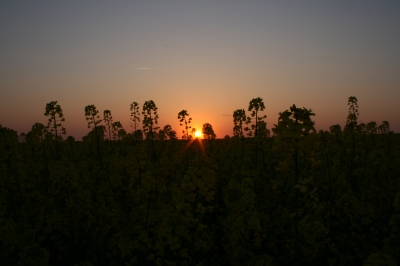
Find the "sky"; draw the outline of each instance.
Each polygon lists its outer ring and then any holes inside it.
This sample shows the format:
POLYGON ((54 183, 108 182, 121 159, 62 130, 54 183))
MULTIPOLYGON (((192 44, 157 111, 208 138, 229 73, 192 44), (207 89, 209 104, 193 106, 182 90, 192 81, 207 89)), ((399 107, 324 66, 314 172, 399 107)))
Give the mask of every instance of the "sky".
POLYGON ((271 129, 278 120, 278 114, 294 104, 298 107, 311 108, 316 115, 313 119, 317 130, 329 130, 329 126, 336 124, 345 125, 348 112, 347 101, 350 96, 357 96, 359 108, 359 121, 363 123, 389 121, 392 131, 400 133, 399 105, 400 98, 400 1, 123 1, 0 1, 0 125, 26 134, 36 122, 46 124, 45 105, 56 100, 64 112, 66 133, 79 140, 89 132, 84 113, 85 106, 94 104, 101 114, 110 109, 114 121, 120 121, 128 133, 133 131, 129 124, 131 102, 138 102, 141 108, 145 101, 153 100, 158 108, 160 128, 170 124, 181 138, 181 128, 177 117, 180 110, 187 110, 193 120, 192 125, 199 130, 205 122, 211 124, 218 138, 233 134, 233 112, 238 109, 247 109, 252 98, 262 97, 265 107, 267 127, 271 129))

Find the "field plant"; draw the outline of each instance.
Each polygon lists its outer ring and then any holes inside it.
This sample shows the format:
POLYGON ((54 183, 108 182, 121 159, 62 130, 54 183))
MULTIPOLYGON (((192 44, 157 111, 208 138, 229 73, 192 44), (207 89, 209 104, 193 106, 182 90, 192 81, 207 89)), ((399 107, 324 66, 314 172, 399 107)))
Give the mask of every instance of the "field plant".
POLYGON ((66 140, 69 144, 70 154, 71 157, 73 161, 74 159, 74 148, 75 138, 72 136, 68 136, 66 140))
POLYGON ((349 113, 347 117, 345 128, 345 132, 351 135, 351 148, 352 146, 351 154, 351 158, 350 171, 349 175, 351 180, 352 180, 352 189, 355 191, 359 190, 358 189, 358 182, 356 172, 356 138, 355 140, 356 131, 358 123, 359 112, 358 109, 358 101, 356 97, 352 96, 348 98, 349 113))
POLYGON ((121 123, 119 122, 121 121, 116 121, 111 124, 112 139, 115 140, 120 140, 120 138, 119 133, 118 135, 119 130, 123 129, 123 127, 121 123))
MULTIPOLYGON (((1 150, 0 156, 1 160, 6 162, 7 168, 9 170, 11 170, 11 161, 12 157, 15 157, 15 154, 13 154, 12 148, 17 142, 18 144, 18 137, 17 132, 11 129, 6 127, 2 127, 1 123, 0 125, 0 137, 1 141, 0 144, 2 149, 1 150)), ((42 124, 43 128, 45 127, 42 124)))
MULTIPOLYGON (((146 140, 134 140, 134 133, 127 134, 118 121, 111 124, 113 149, 109 149, 109 143, 103 140, 110 137, 94 105, 86 106, 85 113, 90 130, 81 142, 70 136, 65 140, 59 139, 59 156, 54 151, 54 136, 44 124, 36 123, 25 136, 9 128, 0 127, 0 265, 319 265, 400 265, 400 236, 399 231, 400 207, 400 135, 392 132, 387 121, 367 132, 368 123, 362 124, 352 116, 344 130, 340 125, 332 125, 328 131, 315 131, 312 110, 294 106, 279 114, 279 119, 269 135, 260 119, 255 126, 254 118, 260 117, 260 110, 252 117, 254 126, 252 137, 242 139, 244 131, 237 126, 235 138, 211 139, 213 152, 206 152, 204 146, 209 140, 190 139, 191 131, 188 112, 179 113, 185 136, 183 140, 176 139, 176 133, 168 124, 160 130, 154 120, 157 108, 149 102, 143 109, 148 110, 145 128, 146 140), (358 189, 354 190, 350 171, 352 167, 358 177, 358 189), (259 150, 258 167, 255 167, 255 143, 259 150), (356 148, 355 165, 352 165, 353 141, 356 148), (243 140, 243 149, 239 148, 239 138, 243 140), (154 157, 153 146, 158 153, 154 157)), ((247 119, 244 112, 238 112, 235 126, 242 125, 247 119)), ((207 124, 203 133, 212 133, 207 124)))
POLYGON ((248 136, 251 137, 255 137, 255 139, 258 135, 259 129, 259 123, 265 119, 266 115, 260 117, 258 116, 258 112, 264 111, 265 107, 264 103, 262 99, 263 98, 258 97, 253 99, 249 102, 248 112, 249 110, 251 113, 251 115, 247 117, 246 125, 250 125, 250 128, 248 127, 245 128, 245 131, 248 131, 248 136))
POLYGON ((177 131, 174 131, 170 125, 165 125, 167 126, 164 126, 163 130, 165 135, 171 140, 177 139, 176 132, 177 131))
POLYGON ((154 144, 154 135, 160 127, 156 126, 158 123, 158 115, 157 111, 158 109, 154 102, 155 101, 149 100, 144 103, 143 108, 142 115, 143 113, 143 130, 146 136, 146 139, 149 139, 151 142, 151 147, 153 159, 154 162, 156 159, 156 154, 154 144))
POLYGON ((202 129, 202 133, 204 137, 205 138, 209 140, 214 139, 216 138, 216 134, 214 132, 212 125, 208 123, 204 123, 202 129))
POLYGON ((66 135, 66 129, 62 126, 61 122, 65 121, 60 105, 57 104, 57 101, 53 101, 51 102, 46 104, 45 112, 44 115, 49 117, 48 120, 47 130, 55 135, 55 137, 54 137, 57 155, 59 155, 59 141, 62 140, 61 135, 62 134, 66 135))
POLYGON ((170 125, 166 125, 165 127, 158 132, 158 138, 159 140, 176 139, 176 133, 172 128, 170 125))
POLYGON ((212 125, 208 123, 204 123, 202 127, 202 133, 204 138, 208 140, 208 144, 210 148, 211 153, 213 153, 212 143, 211 140, 215 140, 216 138, 216 134, 214 132, 212 125))
POLYGON ((189 133, 189 129, 191 129, 190 122, 191 124, 192 119, 189 115, 187 111, 188 110, 183 110, 178 113, 178 117, 180 124, 180 126, 184 126, 184 128, 182 131, 182 138, 187 140, 191 139, 191 135, 189 133))
POLYGON ((330 126, 330 133, 334 135, 335 135, 336 140, 339 142, 339 138, 342 134, 343 133, 340 125, 338 124, 330 126))
POLYGON ((138 136, 137 132, 139 123, 140 121, 140 117, 139 104, 136 102, 132 102, 130 106, 131 115, 130 113, 131 126, 133 129, 133 135, 135 140, 139 140, 141 138, 137 138, 138 136))
POLYGON ((233 120, 234 124, 233 131, 233 137, 242 139, 241 140, 241 156, 243 159, 244 153, 244 142, 243 125, 247 120, 246 113, 244 109, 238 109, 233 112, 233 120))
POLYGON ((238 109, 233 112, 233 120, 234 124, 233 131, 233 136, 235 137, 242 138, 244 137, 243 132, 243 125, 247 120, 246 114, 244 109, 238 109))
MULTIPOLYGON (((251 128, 247 127, 246 126, 244 130, 248 132, 247 135, 250 137, 254 137, 255 141, 255 158, 254 160, 255 164, 255 168, 257 168, 258 158, 258 149, 259 144, 258 143, 261 136, 260 131, 261 128, 261 132, 267 132, 266 125, 266 123, 262 120, 267 117, 266 115, 262 116, 258 116, 258 112, 264 111, 265 107, 263 100, 259 97, 252 99, 249 103, 248 111, 250 111, 251 115, 247 117, 246 124, 251 126, 249 127, 251 128)), ((267 134, 262 134, 265 135, 267 134)))
POLYGON ((110 110, 104 110, 103 115, 103 120, 105 124, 106 128, 108 132, 108 138, 111 142, 112 139, 111 136, 111 132, 113 121, 112 115, 110 110))
POLYGON ((294 183, 296 190, 295 189, 294 208, 295 230, 295 239, 296 261, 300 260, 301 253, 298 224, 299 222, 299 208, 298 204, 299 198, 299 189, 304 194, 307 190, 305 184, 309 183, 309 178, 300 179, 299 166, 299 161, 298 163, 299 155, 300 141, 304 140, 309 137, 310 133, 315 133, 314 123, 310 117, 315 115, 310 109, 302 108, 297 108, 294 104, 289 110, 279 113, 278 124, 272 129, 278 142, 286 141, 293 145, 294 151, 293 157, 294 159, 294 183))
POLYGON ((196 128, 192 128, 190 132, 190 139, 194 139, 196 136, 197 129, 196 128))
POLYGON ((102 121, 99 115, 98 116, 99 111, 97 109, 94 105, 89 105, 85 107, 85 113, 86 119, 88 123, 88 128, 93 130, 91 131, 94 132, 96 141, 97 153, 100 163, 101 167, 103 167, 103 163, 101 150, 100 145, 100 139, 104 140, 104 125, 103 128, 99 128, 100 124, 102 121))
POLYGON ((378 131, 380 134, 384 134, 389 133, 390 129, 390 125, 388 121, 383 121, 381 125, 378 127, 378 131))

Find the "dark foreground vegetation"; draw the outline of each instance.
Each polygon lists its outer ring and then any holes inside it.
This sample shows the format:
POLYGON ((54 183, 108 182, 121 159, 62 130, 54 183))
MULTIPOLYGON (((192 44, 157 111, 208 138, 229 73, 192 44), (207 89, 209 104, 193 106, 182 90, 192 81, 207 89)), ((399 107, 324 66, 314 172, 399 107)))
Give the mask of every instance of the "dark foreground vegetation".
POLYGON ((66 130, 61 127, 63 117, 55 102, 48 104, 49 127, 36 123, 29 134, 18 134, 11 129, 0 127, 0 265, 352 265, 400 265, 400 136, 390 131, 387 121, 378 127, 374 121, 366 125, 357 123, 358 111, 356 98, 349 97, 349 114, 344 131, 339 125, 332 126, 330 131, 315 132, 312 111, 294 106, 281 113, 272 137, 259 113, 264 105, 259 97, 250 103, 251 116, 247 117, 243 109, 234 111, 234 137, 216 138, 210 124, 203 126, 204 140, 192 138, 189 132, 190 121, 185 110, 178 114, 184 128, 185 140, 178 140, 171 128, 164 127, 164 132, 155 128, 154 113, 150 112, 143 122, 144 141, 136 126, 132 134, 107 130, 107 124, 101 128, 94 106, 87 106, 85 113, 92 131, 81 142, 69 137, 64 140, 58 135, 66 130))

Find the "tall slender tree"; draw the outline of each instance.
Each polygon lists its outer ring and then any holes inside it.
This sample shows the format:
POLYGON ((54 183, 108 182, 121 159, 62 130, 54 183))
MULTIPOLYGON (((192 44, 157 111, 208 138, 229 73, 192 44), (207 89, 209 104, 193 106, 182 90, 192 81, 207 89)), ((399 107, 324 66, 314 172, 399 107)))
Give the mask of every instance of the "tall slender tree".
POLYGON ((32 135, 33 139, 39 139, 42 144, 44 159, 45 161, 46 173, 49 174, 48 161, 47 156, 44 139, 47 132, 48 134, 47 127, 40 123, 35 123, 32 127, 32 129, 30 133, 27 133, 32 135))
POLYGON ((265 106, 262 98, 258 97, 253 99, 249 102, 248 112, 249 111, 251 111, 251 116, 247 117, 246 125, 247 124, 251 124, 251 128, 251 129, 247 127, 244 130, 249 132, 248 135, 250 137, 252 136, 257 137, 258 135, 258 130, 259 128, 258 123, 267 117, 266 115, 260 117, 259 118, 258 113, 264 110, 265 106), (254 124, 252 124, 252 118, 254 118, 254 124), (254 134, 253 133, 251 130, 253 130, 254 134))
POLYGON ((246 123, 246 114, 244 109, 239 109, 233 112, 233 123, 234 121, 233 134, 236 137, 244 138, 243 131, 243 123, 246 123))
POLYGON ((184 130, 182 130, 182 138, 185 139, 191 139, 191 135, 189 133, 189 129, 191 128, 190 124, 192 120, 192 119, 187 112, 187 110, 183 110, 178 113, 178 117, 180 124, 180 126, 183 126, 184 124, 184 130))
POLYGON ((372 149, 375 145, 375 139, 374 139, 376 134, 378 133, 378 127, 376 122, 372 121, 370 122, 366 125, 365 130, 371 137, 372 145, 372 149))
POLYGON ((358 109, 358 101, 356 97, 354 96, 352 96, 348 98, 349 113, 347 117, 345 130, 348 131, 349 131, 353 134, 354 134, 358 123, 359 112, 358 109))
POLYGON ((261 120, 257 122, 257 136, 260 138, 265 138, 270 136, 270 131, 271 130, 267 129, 267 123, 265 121, 261 120))
POLYGON ((202 133, 204 137, 205 138, 209 140, 214 139, 216 138, 216 134, 215 134, 211 124, 207 123, 204 123, 202 129, 202 133))
POLYGON ((352 187, 353 191, 358 191, 358 183, 357 176, 355 175, 356 161, 355 163, 356 151, 356 147, 355 136, 358 123, 359 112, 358 109, 358 101, 356 97, 352 96, 348 98, 349 113, 346 121, 345 132, 350 134, 352 139, 352 151, 350 168, 350 172, 352 187))
POLYGON ((118 131, 123 128, 122 123, 121 125, 120 121, 117 121, 112 123, 112 132, 113 140, 117 140, 119 139, 118 136, 118 131))
POLYGON ((390 129, 390 125, 388 121, 383 121, 381 125, 378 127, 378 131, 380 134, 384 134, 389 133, 390 129))
POLYGON ((366 130, 368 134, 377 134, 378 130, 378 127, 376 122, 373 121, 369 122, 366 126, 366 130))
POLYGON ((139 104, 136 102, 132 102, 130 106, 131 115, 130 113, 131 126, 133 129, 134 130, 133 135, 135 139, 136 140, 137 140, 137 136, 138 124, 140 121, 140 117, 139 104))
POLYGON ((124 139, 127 135, 126 131, 124 131, 126 130, 122 128, 118 130, 118 140, 124 139))
POLYGON ((383 121, 381 125, 378 128, 378 132, 380 133, 382 137, 382 141, 384 141, 384 134, 386 134, 390 132, 390 125, 388 121, 383 121))
POLYGON ((55 135, 54 140, 55 138, 56 150, 58 156, 59 154, 59 144, 58 142, 61 138, 60 134, 62 134, 66 135, 66 129, 62 126, 61 122, 65 121, 60 105, 57 104, 57 101, 50 101, 52 102, 46 104, 45 112, 44 115, 49 117, 48 120, 48 124, 46 128, 50 132, 55 135))
POLYGON ((21 143, 25 143, 26 141, 26 134, 22 132, 21 134, 20 132, 19 139, 20 144, 21 143))
POLYGON ((146 139, 150 139, 151 141, 152 149, 153 161, 155 162, 156 158, 156 154, 154 144, 154 134, 159 128, 160 127, 156 126, 158 123, 158 115, 157 111, 158 109, 153 100, 149 100, 144 103, 143 108, 142 115, 143 113, 143 130, 146 136, 146 139))
POLYGON ((70 149, 70 154, 72 159, 74 160, 74 151, 73 146, 75 142, 75 138, 72 136, 68 136, 66 140, 69 145, 70 149))
POLYGON ((176 133, 169 124, 163 127, 165 128, 163 129, 166 136, 168 136, 169 139, 176 139, 177 137, 176 138, 176 133))
POLYGON ((108 130, 108 138, 110 141, 112 140, 111 135, 111 130, 113 122, 113 117, 112 119, 111 111, 109 110, 104 110, 103 115, 103 119, 108 130))
POLYGON ((163 129, 160 129, 157 135, 158 139, 161 140, 166 140, 167 138, 172 139, 176 139, 176 133, 172 128, 170 125, 165 125, 163 129))
POLYGON ((266 116, 266 115, 262 116, 258 116, 258 113, 264 110, 265 108, 264 102, 263 102, 262 98, 258 97, 253 99, 249 102, 248 112, 249 111, 251 111, 251 115, 247 117, 246 125, 247 123, 247 125, 251 124, 251 129, 248 127, 245 128, 245 131, 248 131, 248 136, 250 137, 254 137, 255 141, 255 166, 257 169, 258 159, 258 141, 260 124, 266 116), (254 118, 254 122, 252 125, 252 118, 254 118))
POLYGON ((234 137, 240 138, 241 140, 241 147, 242 159, 244 155, 244 140, 243 127, 243 123, 246 123, 247 119, 246 117, 246 113, 244 109, 239 109, 233 112, 233 123, 234 121, 233 133, 234 137))
POLYGON ((85 107, 85 113, 86 119, 88 122, 88 128, 92 128, 94 131, 96 136, 97 150, 98 155, 100 162, 101 167, 103 168, 103 164, 101 151, 100 146, 100 138, 98 130, 99 126, 102 121, 100 118, 99 113, 98 115, 99 112, 95 106, 96 105, 89 105, 85 107))
POLYGON ((210 140, 214 140, 216 138, 216 134, 215 134, 211 124, 207 123, 205 123, 204 125, 203 123, 202 131, 203 137, 208 140, 208 142, 207 140, 211 153, 213 153, 212 141, 210 140))
POLYGON ((196 134, 197 130, 196 128, 192 128, 191 131, 190 135, 190 139, 192 139, 196 138, 196 134))
MULTIPOLYGON (((283 112, 279 113, 278 125, 275 125, 275 128, 272 129, 276 137, 276 141, 280 141, 283 140, 291 142, 294 148, 295 180, 295 187, 300 189, 299 178, 298 153, 299 146, 298 142, 306 138, 312 133, 315 133, 314 122, 311 120, 311 116, 315 116, 311 109, 307 110, 306 108, 297 108, 294 104, 290 109, 283 112)), ((299 195, 299 189, 296 189, 295 192, 294 206, 295 212, 295 239, 296 261, 299 261, 301 253, 299 230, 298 231, 299 211, 298 201, 299 195)))
POLYGON ((339 136, 341 136, 343 134, 341 126, 338 124, 330 126, 330 133, 335 135, 336 139, 336 140, 339 144, 339 136))
POLYGON ((4 158, 8 158, 4 161, 6 161, 7 167, 9 169, 11 169, 11 156, 13 149, 12 149, 18 142, 18 136, 17 132, 11 129, 6 127, 2 127, 1 123, 0 126, 0 157, 2 162, 4 158), (2 148, 4 147, 6 151, 6 152, 4 155, 2 148))

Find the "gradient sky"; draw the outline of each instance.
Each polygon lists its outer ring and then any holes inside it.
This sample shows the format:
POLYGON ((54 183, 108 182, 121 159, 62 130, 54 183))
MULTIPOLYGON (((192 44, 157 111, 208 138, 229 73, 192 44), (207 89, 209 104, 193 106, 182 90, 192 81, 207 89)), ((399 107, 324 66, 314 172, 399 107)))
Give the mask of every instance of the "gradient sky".
POLYGON ((107 109, 111 111, 115 122, 119 120, 129 133, 130 104, 135 101, 142 105, 147 100, 153 100, 159 109, 159 126, 170 124, 181 137, 177 113, 185 108, 193 119, 193 126, 200 129, 204 123, 211 123, 218 137, 232 134, 233 123, 232 114, 237 109, 247 109, 251 99, 261 97, 265 101, 268 129, 277 123, 278 113, 287 109, 293 104, 312 109, 315 113, 316 128, 326 130, 333 124, 345 125, 347 114, 347 100, 351 95, 358 98, 361 123, 375 121, 380 125, 383 120, 389 121, 393 131, 400 132, 399 106, 400 100, 400 1, 0 1, 0 124, 26 134, 35 122, 48 123, 44 113, 46 103, 57 100, 63 110, 67 134, 79 139, 88 132, 84 111, 85 106, 94 104, 101 113, 107 109))

